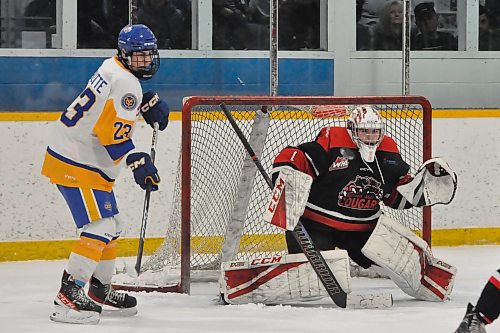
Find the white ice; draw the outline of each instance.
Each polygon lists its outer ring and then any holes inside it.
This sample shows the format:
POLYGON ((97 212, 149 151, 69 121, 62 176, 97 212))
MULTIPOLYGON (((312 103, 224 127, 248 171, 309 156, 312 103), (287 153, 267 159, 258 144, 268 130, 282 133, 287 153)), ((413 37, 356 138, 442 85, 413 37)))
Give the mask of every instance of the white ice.
MULTIPOLYGON (((215 301, 217 290, 216 284, 210 283, 195 284, 190 295, 179 294, 137 293, 139 315, 127 318, 102 318, 98 325, 76 325, 51 322, 48 317, 54 297, 59 287, 61 272, 66 266, 67 261, 43 261, 0 263, 0 332, 12 333, 25 332, 48 332, 53 333, 84 332, 103 333, 196 332, 287 332, 317 333, 323 332, 356 333, 385 333, 389 332, 414 333, 454 332, 463 316, 468 301, 475 303, 489 276, 497 269, 500 262, 500 246, 465 246, 461 247, 437 247, 433 249, 436 256, 456 266, 458 273, 451 300, 444 303, 435 303, 416 301, 402 293, 390 280, 357 278, 353 283, 354 293, 392 292, 395 301, 393 308, 380 310, 372 309, 337 309, 326 299, 322 303, 296 306, 274 306, 252 305, 229 306, 217 305, 215 301)), ((500 322, 487 326, 487 333, 500 333, 500 322)))

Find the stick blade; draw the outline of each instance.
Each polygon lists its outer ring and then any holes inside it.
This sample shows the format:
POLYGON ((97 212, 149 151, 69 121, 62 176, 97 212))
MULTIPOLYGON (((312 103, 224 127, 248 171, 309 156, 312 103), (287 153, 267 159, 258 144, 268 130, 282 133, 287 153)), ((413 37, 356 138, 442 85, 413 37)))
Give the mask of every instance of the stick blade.
POLYGON ((352 309, 382 309, 391 308, 393 305, 393 299, 392 294, 388 293, 381 293, 379 294, 356 294, 358 295, 350 294, 347 297, 347 308, 352 309))

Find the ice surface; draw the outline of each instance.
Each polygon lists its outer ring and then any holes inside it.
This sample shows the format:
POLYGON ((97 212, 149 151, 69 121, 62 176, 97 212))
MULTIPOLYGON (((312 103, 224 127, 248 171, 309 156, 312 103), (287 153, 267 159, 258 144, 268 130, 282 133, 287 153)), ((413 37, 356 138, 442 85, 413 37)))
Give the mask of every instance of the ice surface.
MULTIPOLYGON (((137 293, 139 315, 127 318, 101 318, 101 322, 95 326, 72 325, 51 322, 48 317, 54 296, 59 288, 61 273, 66 266, 67 261, 43 261, 0 263, 0 332, 48 332, 53 333, 84 332, 102 333, 199 332, 291 332, 314 333, 324 332, 355 333, 382 333, 393 332, 416 333, 453 332, 463 316, 467 302, 476 302, 483 287, 489 277, 500 265, 500 246, 467 246, 463 247, 434 247, 434 255, 458 267, 458 273, 452 299, 444 303, 435 303, 416 301, 402 293, 390 280, 358 278, 353 281, 353 289, 355 293, 391 292, 394 297, 394 306, 389 309, 378 310, 374 309, 350 310, 335 308, 327 298, 318 303, 295 306, 272 306, 254 305, 224 306, 216 304, 217 285, 213 283, 197 283, 193 285, 191 295, 177 294, 137 293)), ((500 322, 487 326, 488 333, 500 333, 500 322)))

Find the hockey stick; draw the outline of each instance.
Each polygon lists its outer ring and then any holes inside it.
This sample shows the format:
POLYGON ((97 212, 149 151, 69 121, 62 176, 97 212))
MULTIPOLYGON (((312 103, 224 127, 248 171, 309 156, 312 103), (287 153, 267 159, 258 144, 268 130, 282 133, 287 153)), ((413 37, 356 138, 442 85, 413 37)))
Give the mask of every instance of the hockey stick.
MULTIPOLYGON (((345 308, 347 305, 347 293, 341 288, 339 283, 331 271, 325 260, 321 254, 316 248, 311 238, 302 224, 300 220, 292 232, 294 237, 299 244, 303 252, 308 260, 334 303, 341 308, 345 308)), ((271 180, 246 138, 223 102, 220 106, 240 140, 261 174, 270 188, 271 190, 274 187, 271 180)))
MULTIPOLYGON (((143 208, 142 220, 139 241, 137 257, 135 267, 135 271, 139 276, 140 271, 143 253, 145 235, 148 216, 152 183, 149 179, 146 185, 146 190, 143 208)), ((152 139, 151 146, 151 159, 154 165, 155 160, 156 150, 156 146, 159 126, 158 123, 154 123, 152 139)))

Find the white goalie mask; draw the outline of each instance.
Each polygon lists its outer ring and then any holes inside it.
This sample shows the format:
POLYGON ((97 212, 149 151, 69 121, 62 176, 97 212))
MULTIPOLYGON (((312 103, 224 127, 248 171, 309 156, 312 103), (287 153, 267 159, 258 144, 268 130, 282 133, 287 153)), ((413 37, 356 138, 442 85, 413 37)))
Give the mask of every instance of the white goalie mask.
POLYGON ((375 153, 383 138, 385 133, 385 124, 377 109, 370 105, 359 105, 352 109, 350 116, 347 121, 347 128, 353 141, 359 149, 362 159, 367 162, 373 162, 375 158, 375 153))

